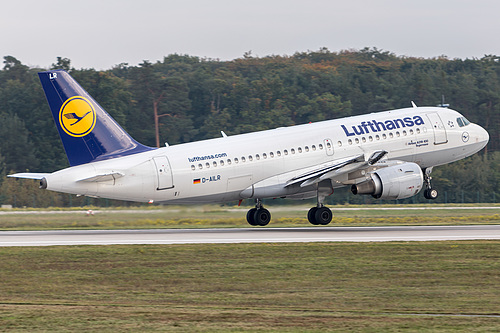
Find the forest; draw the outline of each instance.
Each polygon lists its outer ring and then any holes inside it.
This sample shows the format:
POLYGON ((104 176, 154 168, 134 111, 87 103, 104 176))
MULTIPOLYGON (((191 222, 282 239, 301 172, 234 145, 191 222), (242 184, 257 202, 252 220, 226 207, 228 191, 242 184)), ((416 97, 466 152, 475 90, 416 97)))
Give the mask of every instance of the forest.
MULTIPOLYGON (((13 172, 50 172, 69 166, 37 75, 39 71, 62 68, 66 70, 139 142, 151 146, 171 145, 221 136, 221 130, 230 135, 411 106, 412 100, 419 106, 433 106, 445 103, 488 130, 491 139, 485 150, 467 159, 434 169, 433 184, 441 193, 436 202, 500 202, 500 56, 486 55, 480 59, 449 59, 444 56, 430 59, 399 56, 376 48, 333 52, 324 48, 317 51, 299 52, 289 56, 254 57, 249 51, 240 58, 229 61, 202 58, 188 55, 171 54, 156 62, 144 61, 136 66, 123 63, 106 70, 72 68, 70 59, 59 56, 49 68, 28 67, 12 55, 4 56, 3 67, 0 71, 0 204, 35 207, 93 204, 98 205, 117 204, 106 201, 74 197, 39 190, 32 181, 8 179, 4 176, 13 172)), ((346 191, 340 191, 330 198, 330 203, 372 203, 371 199, 352 196, 346 191)), ((416 198, 407 199, 403 202, 425 202, 420 193, 416 198)))

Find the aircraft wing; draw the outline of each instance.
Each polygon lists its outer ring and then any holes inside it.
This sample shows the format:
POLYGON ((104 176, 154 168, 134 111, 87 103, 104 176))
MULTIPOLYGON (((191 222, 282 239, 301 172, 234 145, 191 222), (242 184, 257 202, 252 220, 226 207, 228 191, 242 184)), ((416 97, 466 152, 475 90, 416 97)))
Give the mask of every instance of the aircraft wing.
POLYGON ((40 180, 48 175, 50 175, 50 173, 15 173, 17 174, 8 175, 7 177, 15 178, 32 179, 40 180))
POLYGON ((376 163, 386 156, 388 152, 381 150, 374 152, 368 156, 364 154, 341 160, 338 160, 329 165, 322 165, 311 169, 291 179, 286 183, 285 187, 300 183, 300 187, 305 187, 322 181, 326 179, 330 179, 341 175, 348 172, 352 172, 356 170, 365 168, 376 163))

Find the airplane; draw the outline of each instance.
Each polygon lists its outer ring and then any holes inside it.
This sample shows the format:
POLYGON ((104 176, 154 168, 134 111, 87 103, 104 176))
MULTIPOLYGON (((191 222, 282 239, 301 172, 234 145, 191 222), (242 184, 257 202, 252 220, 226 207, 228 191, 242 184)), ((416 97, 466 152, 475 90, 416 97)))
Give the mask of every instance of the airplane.
POLYGON ((437 199, 438 192, 431 184, 431 174, 433 167, 457 161, 480 151, 489 141, 489 133, 477 124, 471 123, 457 111, 440 107, 417 107, 412 101, 412 107, 231 136, 221 131, 222 136, 218 138, 157 148, 148 147, 137 142, 64 70, 51 70, 38 74, 71 167, 51 173, 16 173, 8 177, 36 179, 40 180, 40 188, 65 193, 130 201, 169 204, 192 204, 240 201, 254 198, 256 206, 248 211, 246 217, 248 223, 253 226, 265 226, 271 221, 271 213, 261 204, 264 198, 316 199, 317 204, 308 211, 308 221, 314 225, 328 225, 332 219, 332 211, 324 205, 325 198, 341 187, 350 186, 353 194, 368 195, 382 199, 404 199, 415 195, 424 189, 424 198, 437 199))

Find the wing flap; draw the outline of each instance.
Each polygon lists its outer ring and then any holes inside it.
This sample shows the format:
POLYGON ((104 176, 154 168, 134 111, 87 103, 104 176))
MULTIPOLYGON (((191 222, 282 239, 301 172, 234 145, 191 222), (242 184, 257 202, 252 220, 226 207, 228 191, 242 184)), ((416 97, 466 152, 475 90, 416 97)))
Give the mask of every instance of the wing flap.
POLYGON ((320 182, 327 179, 331 179, 340 175, 371 166, 375 164, 387 155, 388 152, 383 150, 378 150, 369 155, 365 154, 353 157, 335 161, 333 164, 325 165, 311 169, 304 173, 291 179, 287 182, 286 186, 290 186, 295 184, 300 183, 300 187, 306 187, 320 182))
POLYGON ((344 159, 339 161, 335 161, 334 163, 327 165, 323 165, 319 167, 315 167, 300 175, 292 178, 286 184, 286 186, 290 186, 299 183, 304 183, 310 180, 314 180, 314 179, 318 178, 327 173, 341 168, 346 165, 357 162, 364 161, 364 155, 360 155, 358 156, 344 159))

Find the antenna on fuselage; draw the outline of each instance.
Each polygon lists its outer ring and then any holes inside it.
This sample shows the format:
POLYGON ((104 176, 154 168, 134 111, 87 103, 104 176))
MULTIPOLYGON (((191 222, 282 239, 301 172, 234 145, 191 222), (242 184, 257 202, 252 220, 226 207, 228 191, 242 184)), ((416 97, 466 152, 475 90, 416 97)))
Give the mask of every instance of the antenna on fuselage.
POLYGON ((417 106, 412 100, 411 103, 413 108, 417 108, 417 106))
POLYGON ((436 105, 439 107, 446 108, 447 108, 451 105, 449 104, 445 104, 445 99, 444 95, 442 95, 442 99, 441 104, 436 105))

